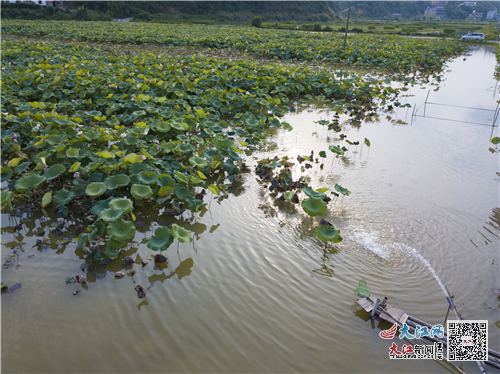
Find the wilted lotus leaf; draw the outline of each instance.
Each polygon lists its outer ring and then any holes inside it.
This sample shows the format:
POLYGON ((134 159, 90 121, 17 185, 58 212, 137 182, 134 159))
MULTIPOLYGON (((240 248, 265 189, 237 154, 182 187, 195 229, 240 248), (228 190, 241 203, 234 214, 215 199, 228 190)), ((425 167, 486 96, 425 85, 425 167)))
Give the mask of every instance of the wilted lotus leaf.
POLYGON ((10 179, 12 177, 13 173, 12 169, 11 169, 8 167, 2 167, 1 170, 1 182, 3 182, 10 179))
POLYGON ((47 169, 44 174, 46 180, 50 180, 55 178, 65 171, 67 169, 61 164, 56 164, 47 169))
POLYGON ((126 221, 122 219, 110 223, 107 227, 107 232, 112 238, 118 242, 123 242, 127 240, 133 239, 135 235, 136 229, 132 221, 126 221))
POLYGON ((114 189, 118 187, 125 186, 126 186, 130 183, 130 179, 127 175, 123 174, 117 174, 115 175, 109 176, 109 177, 105 179, 105 185, 106 183, 108 189, 114 189))
POLYGON ((161 251, 165 250, 173 243, 174 237, 171 232, 168 228, 161 226, 163 227, 158 227, 155 231, 155 236, 150 237, 146 239, 147 247, 155 251, 161 251))
POLYGON ((318 192, 307 186, 306 186, 302 188, 302 190, 307 196, 312 197, 317 197, 322 199, 326 198, 326 195, 323 193, 318 192))
POLYGON ((350 195, 351 191, 350 191, 345 188, 344 188, 338 184, 335 184, 335 190, 336 190, 346 196, 350 195))
POLYGON ((189 162, 193 165, 198 167, 199 168, 203 168, 207 166, 208 164, 207 160, 204 159, 196 156, 192 156, 194 157, 189 158, 189 162))
POLYGON ((153 184, 157 182, 159 174, 155 171, 141 171, 137 176, 140 182, 144 183, 145 184, 153 184))
POLYGON ((123 213, 123 209, 121 208, 115 208, 111 207, 113 208, 108 208, 101 211, 98 215, 103 221, 109 222, 113 222, 117 220, 121 217, 123 213))
POLYGON ((58 204, 61 205, 65 205, 69 203, 75 196, 73 192, 63 189, 56 192, 53 197, 53 201, 58 204))
POLYGON ((327 205, 321 198, 317 197, 310 197, 310 198, 303 200, 301 205, 304 210, 308 215, 313 216, 320 216, 325 214, 327 210, 327 205))
POLYGON ((109 207, 115 208, 119 208, 123 210, 123 214, 127 214, 132 212, 133 210, 133 202, 130 200, 126 198, 118 198, 111 200, 109 203, 109 207))
POLYGON ((330 145, 329 149, 334 153, 338 154, 339 155, 343 155, 344 153, 344 152, 341 148, 334 145, 330 145))
POLYGON ((66 151, 66 156, 69 157, 79 157, 79 149, 78 149, 71 148, 66 151))
POLYGON ((43 209, 45 207, 52 202, 52 191, 48 191, 50 192, 45 193, 42 199, 42 205, 43 209))
POLYGON ((140 156, 135 153, 131 153, 127 155, 124 160, 126 161, 124 162, 128 162, 132 164, 138 163, 142 162, 142 160, 140 156))
POLYGON ((45 177, 44 176, 40 176, 35 174, 28 173, 24 175, 17 181, 16 180, 15 187, 18 192, 24 192, 28 189, 37 187, 41 182, 45 181, 45 177))
POLYGON ((86 195, 91 196, 99 196, 105 193, 107 189, 107 185, 105 183, 99 182, 94 182, 87 185, 86 190, 86 195))
POLYGON ((338 243, 342 241, 343 239, 340 235, 340 230, 335 230, 333 226, 328 225, 324 226, 323 225, 319 225, 316 229, 316 236, 321 240, 325 242, 331 242, 338 243))
POLYGON ((131 188, 131 193, 134 198, 138 200, 146 199, 152 196, 153 192, 151 188, 148 186, 140 184, 133 184, 131 188))
POLYGON ((181 242, 186 243, 191 243, 192 239, 191 235, 191 231, 185 229, 175 224, 173 224, 171 231, 172 235, 181 242))

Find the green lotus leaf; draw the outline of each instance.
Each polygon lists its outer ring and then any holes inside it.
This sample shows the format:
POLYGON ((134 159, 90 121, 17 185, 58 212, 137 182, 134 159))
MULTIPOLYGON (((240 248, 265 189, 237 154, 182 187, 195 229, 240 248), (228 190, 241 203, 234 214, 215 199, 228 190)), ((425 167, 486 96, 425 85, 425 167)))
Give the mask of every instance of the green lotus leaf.
POLYGON ((204 209, 205 207, 204 203, 200 200, 195 198, 193 198, 188 201, 188 207, 191 212, 198 212, 204 209))
POLYGON ((186 243, 191 243, 192 239, 191 235, 191 231, 185 229, 175 224, 173 224, 171 231, 172 235, 181 242, 186 243))
POLYGON ((19 166, 14 167, 14 172, 16 175, 21 173, 26 170, 28 166, 29 166, 31 162, 29 161, 23 163, 18 165, 19 166))
POLYGON ((286 200, 290 200, 292 199, 294 195, 294 191, 288 191, 284 193, 284 199, 286 200))
POLYGON ((10 179, 12 177, 13 173, 12 169, 8 167, 2 167, 1 170, 1 182, 3 182, 10 179))
POLYGON ((133 184, 131 188, 131 193, 134 198, 138 200, 146 199, 152 196, 153 192, 151 188, 148 186, 140 184, 133 184))
POLYGON ((189 142, 190 140, 191 139, 187 136, 182 134, 180 135, 179 136, 178 134, 177 139, 184 142, 189 142))
POLYGON ((135 175, 145 170, 150 170, 151 168, 149 165, 141 163, 137 164, 130 165, 128 170, 130 175, 135 175))
POLYGON ((351 191, 348 190, 337 184, 335 184, 335 190, 336 190, 346 196, 350 195, 351 191))
POLYGON ((174 179, 167 175, 165 175, 158 180, 158 183, 163 187, 170 187, 175 185, 176 183, 174 179))
POLYGON ((171 129, 171 125, 167 122, 160 122, 155 125, 155 126, 158 131, 163 132, 169 132, 171 129))
POLYGON ((145 184, 154 184, 157 182, 159 174, 155 171, 143 171, 138 174, 137 175, 139 181, 145 184))
POLYGON ((56 192, 53 197, 53 201, 58 204, 61 205, 67 205, 75 196, 75 195, 72 191, 68 191, 68 190, 63 189, 56 192))
POLYGON ((344 151, 340 148, 334 145, 330 145, 329 149, 334 153, 338 154, 339 155, 343 155, 344 153, 344 151))
POLYGON ((139 142, 139 138, 136 136, 130 135, 126 137, 125 140, 124 140, 127 145, 137 144, 139 142))
POLYGON ((161 251, 166 250, 173 243, 174 237, 171 232, 168 228, 161 226, 163 227, 158 227, 155 231, 155 235, 146 239, 147 247, 155 251, 161 251))
POLYGON ((133 210, 133 203, 130 199, 124 198, 115 198, 109 202, 109 207, 115 208, 119 208, 123 210, 123 214, 127 214, 132 212, 133 210))
POLYGON ((170 186, 164 186, 166 187, 161 187, 158 191, 158 196, 162 197, 163 198, 168 198, 174 193, 174 189, 170 186))
POLYGON ((199 168, 203 168, 207 166, 208 164, 207 160, 204 159, 196 156, 192 156, 194 157, 189 158, 189 162, 193 165, 198 167, 199 168))
POLYGON ((125 244, 123 241, 119 241, 114 239, 110 239, 107 243, 104 252, 105 255, 112 258, 117 257, 119 254, 118 249, 122 248, 125 244))
POLYGON ((185 118, 184 117, 183 122, 188 125, 189 132, 195 129, 197 125, 197 123, 194 119, 190 118, 185 118))
POLYGON ((189 177, 182 173, 178 171, 176 171, 174 175, 180 182, 187 184, 189 184, 189 177))
POLYGON ((184 131, 188 129, 188 125, 185 123, 181 123, 172 121, 174 122, 171 123, 171 127, 177 130, 179 130, 184 131))
POLYGON ((8 205, 11 201, 15 194, 15 192, 13 191, 8 192, 2 190, 1 192, 0 190, 1 201, 0 205, 3 206, 4 206, 8 205))
POLYGON ((174 192, 176 197, 180 200, 182 201, 186 201, 194 198, 189 188, 180 185, 176 185, 174 188, 174 192))
POLYGON ((327 210, 327 205, 321 198, 315 197, 310 197, 310 198, 303 200, 301 204, 303 209, 305 210, 308 215, 313 216, 320 216, 325 214, 327 210))
POLYGON ((107 222, 113 222, 117 220, 121 217, 123 213, 123 209, 121 208, 115 208, 111 207, 103 210, 99 213, 99 218, 107 222))
POLYGON ((133 239, 135 235, 136 229, 132 221, 126 221, 122 219, 110 223, 107 227, 107 233, 112 237, 110 238, 119 242, 123 242, 127 240, 133 239))
POLYGON ((50 167, 45 171, 44 175, 47 181, 50 180, 51 180, 57 177, 67 169, 61 164, 57 164, 50 167))
POLYGON ((320 151, 319 154, 320 157, 325 158, 327 157, 326 152, 324 151, 320 151))
POLYGON ((69 213, 69 208, 66 206, 62 206, 58 209, 57 213, 57 217, 60 218, 64 218, 68 217, 69 213))
POLYGON ((107 185, 105 183, 101 182, 94 182, 87 185, 86 190, 85 192, 87 196, 93 196, 91 197, 99 196, 105 193, 107 189, 107 185))
POLYGON ((331 242, 338 243, 342 241, 343 239, 340 235, 340 230, 335 230, 333 226, 327 225, 328 226, 318 225, 315 232, 317 237, 321 240, 325 242, 331 242))
POLYGON ((91 209, 91 212, 96 215, 97 215, 103 210, 109 208, 109 203, 112 199, 112 197, 111 197, 104 200, 101 200, 95 203, 91 209))
POLYGON ((366 144, 369 148, 371 144, 370 141, 366 138, 364 138, 364 144, 366 144))
POLYGON ((311 188, 307 186, 306 186, 302 188, 302 190, 307 196, 311 197, 315 197, 323 199, 327 198, 325 197, 327 196, 323 193, 315 191, 311 188))
POLYGON ((16 190, 21 193, 24 192, 29 189, 34 188, 36 187, 46 179, 45 176, 41 176, 34 174, 28 173, 24 175, 20 178, 20 179, 16 181, 15 186, 16 190))
POLYGON ((491 139, 491 143, 497 145, 495 144, 500 144, 500 137, 494 137, 491 139))
POLYGON ((116 174, 106 178, 104 182, 107 186, 108 189, 115 189, 118 187, 126 186, 130 183, 130 179, 127 175, 123 174, 116 174))
POLYGON ((103 182, 104 180, 104 174, 100 172, 96 172, 91 175, 90 176, 87 182, 90 184, 90 183, 95 182, 103 182))

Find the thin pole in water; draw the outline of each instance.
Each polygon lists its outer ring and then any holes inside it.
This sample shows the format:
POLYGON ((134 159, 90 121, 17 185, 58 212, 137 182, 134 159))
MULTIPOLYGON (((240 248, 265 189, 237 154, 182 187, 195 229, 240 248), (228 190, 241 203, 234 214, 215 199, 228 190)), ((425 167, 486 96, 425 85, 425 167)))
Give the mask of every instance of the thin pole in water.
POLYGON ((349 5, 348 15, 346 27, 345 34, 343 50, 345 53, 346 43, 347 35, 348 31, 348 27, 350 15, 351 5, 349 5))

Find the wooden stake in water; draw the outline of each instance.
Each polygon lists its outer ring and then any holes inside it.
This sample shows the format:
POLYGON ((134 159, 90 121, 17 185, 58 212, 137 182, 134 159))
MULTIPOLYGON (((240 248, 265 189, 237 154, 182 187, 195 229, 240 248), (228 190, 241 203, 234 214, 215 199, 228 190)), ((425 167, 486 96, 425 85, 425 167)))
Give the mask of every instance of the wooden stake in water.
POLYGON ((343 50, 345 53, 346 43, 347 35, 348 31, 348 27, 350 16, 351 5, 349 5, 348 15, 346 27, 345 34, 343 50))

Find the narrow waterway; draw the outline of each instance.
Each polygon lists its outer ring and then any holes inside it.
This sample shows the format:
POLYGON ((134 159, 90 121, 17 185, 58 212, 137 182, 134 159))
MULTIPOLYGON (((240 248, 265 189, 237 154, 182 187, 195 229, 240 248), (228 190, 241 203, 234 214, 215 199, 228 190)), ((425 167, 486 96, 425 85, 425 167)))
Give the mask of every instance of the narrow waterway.
MULTIPOLYGON (((145 241, 159 222, 177 223, 173 218, 154 211, 139 212, 138 219, 147 220, 124 255, 138 256, 149 265, 126 266, 122 259, 89 272, 87 286, 65 283, 66 278, 82 273, 83 255, 70 238, 76 226, 71 226, 60 238, 50 234, 56 222, 35 214, 20 233, 12 233, 15 220, 2 213, 2 264, 18 249, 8 268, 2 270, 2 283, 22 283, 21 290, 2 296, 2 373, 42 373, 275 372, 448 373, 449 367, 431 360, 389 360, 389 342, 379 338, 378 333, 391 325, 372 323, 355 303, 358 298, 354 293, 360 278, 365 278, 372 294, 389 297, 389 303, 432 324, 443 323, 448 306, 437 278, 455 295, 456 306, 465 319, 489 321, 489 347, 500 351, 500 301, 492 291, 500 287, 499 224, 499 157, 489 139, 499 133, 491 127, 499 93, 493 75, 496 62, 493 48, 483 46, 451 62, 440 85, 410 87, 399 100, 413 107, 382 111, 370 121, 350 122, 345 117, 341 133, 361 145, 351 146, 316 121, 333 117, 330 103, 296 102, 297 111, 284 116, 295 130, 277 132, 266 147, 246 156, 252 171, 241 185, 230 189, 228 200, 212 200, 209 207, 198 220, 182 226, 196 232, 194 244, 168 248, 168 266, 156 270, 145 241), (290 202, 278 202, 253 172, 257 160, 268 157, 307 155, 327 151, 323 169, 316 164, 302 172, 298 163, 293 167, 295 179, 303 174, 313 188, 334 188, 336 182, 351 191, 351 195, 331 202, 325 218, 342 231, 343 242, 326 247, 313 233, 320 218, 312 218, 290 202), (332 144, 350 147, 345 156, 334 157, 327 147, 332 144), (138 300, 134 287, 139 284, 149 288, 145 300, 138 300), (126 277, 114 280, 113 272, 124 269, 126 277), (44 244, 39 250, 35 243, 40 237, 44 244), (362 146, 365 137, 372 146, 362 146), (83 292, 76 296, 71 293, 78 289, 83 292), (35 234, 45 230, 43 238, 35 234)), ((467 372, 479 372, 474 362, 461 366, 467 372)), ((28 215, 18 211, 18 220, 28 215)))

